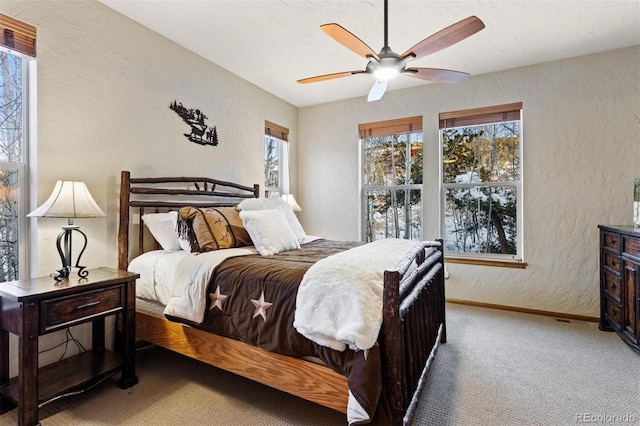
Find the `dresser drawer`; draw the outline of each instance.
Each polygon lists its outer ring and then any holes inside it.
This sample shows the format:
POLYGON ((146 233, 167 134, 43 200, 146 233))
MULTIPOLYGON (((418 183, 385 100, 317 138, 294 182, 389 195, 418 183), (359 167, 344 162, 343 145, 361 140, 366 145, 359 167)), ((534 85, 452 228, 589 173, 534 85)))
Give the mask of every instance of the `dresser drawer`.
POLYGON ((640 259, 640 239, 634 238, 624 237, 623 244, 623 253, 640 259))
POLYGON ((622 317, 621 306, 617 303, 608 297, 604 297, 603 301, 605 310, 605 315, 609 320, 612 326, 617 330, 621 330, 622 317))
POLYGON ((618 253, 620 252, 621 245, 620 236, 621 235, 613 233, 607 232, 603 232, 603 246, 612 250, 618 253))
POLYGON ((619 256, 604 251, 603 256, 603 265, 619 274, 621 273, 621 260, 619 256))
POLYGON ((66 327, 100 315, 104 315, 121 311, 124 304, 124 286, 118 286, 109 288, 91 291, 75 295, 48 300, 41 302, 40 306, 41 312, 40 331, 43 333, 66 327))
POLYGON ((604 279, 603 284, 605 293, 615 300, 616 302, 620 303, 621 299, 620 300, 621 294, 621 278, 617 277, 610 273, 604 271, 604 279))

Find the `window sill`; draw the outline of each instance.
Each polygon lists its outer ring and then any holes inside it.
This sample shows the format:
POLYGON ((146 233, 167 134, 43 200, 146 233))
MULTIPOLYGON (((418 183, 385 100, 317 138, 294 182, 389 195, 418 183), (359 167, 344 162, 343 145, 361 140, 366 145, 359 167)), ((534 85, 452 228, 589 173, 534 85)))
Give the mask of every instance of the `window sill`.
POLYGON ((512 268, 521 269, 526 269, 527 263, 522 261, 510 260, 505 260, 485 259, 464 257, 460 257, 448 256, 445 253, 445 263, 449 263, 466 264, 483 266, 500 267, 512 268))

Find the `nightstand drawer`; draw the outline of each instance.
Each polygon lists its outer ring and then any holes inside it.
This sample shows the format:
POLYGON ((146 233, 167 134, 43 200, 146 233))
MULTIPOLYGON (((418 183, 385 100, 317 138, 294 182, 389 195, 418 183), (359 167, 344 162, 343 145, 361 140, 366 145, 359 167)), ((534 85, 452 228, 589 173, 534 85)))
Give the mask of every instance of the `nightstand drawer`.
POLYGON ((121 311, 124 305, 124 286, 118 286, 105 289, 95 290, 76 295, 43 301, 40 306, 41 312, 40 331, 43 333, 70 326, 74 323, 98 316, 121 311))

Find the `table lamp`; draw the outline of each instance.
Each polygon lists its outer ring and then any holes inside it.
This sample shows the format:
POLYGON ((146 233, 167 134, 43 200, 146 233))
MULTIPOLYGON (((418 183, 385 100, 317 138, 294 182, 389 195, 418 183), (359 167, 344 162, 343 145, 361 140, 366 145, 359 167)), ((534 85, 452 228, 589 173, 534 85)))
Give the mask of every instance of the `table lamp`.
POLYGON ((84 266, 80 266, 80 259, 87 245, 87 236, 73 222, 73 218, 84 218, 105 217, 104 213, 94 200, 84 182, 58 180, 48 200, 26 216, 31 217, 43 217, 68 218, 68 224, 57 237, 57 248, 63 267, 50 275, 58 282, 68 278, 73 267, 78 268, 78 275, 83 278, 89 275, 84 266), (77 258, 75 266, 72 266, 72 231, 80 233, 84 240, 84 245, 77 258))
POLYGON ((301 211, 302 211, 301 207, 299 206, 294 197, 292 194, 285 194, 280 197, 284 200, 291 206, 294 212, 301 211))

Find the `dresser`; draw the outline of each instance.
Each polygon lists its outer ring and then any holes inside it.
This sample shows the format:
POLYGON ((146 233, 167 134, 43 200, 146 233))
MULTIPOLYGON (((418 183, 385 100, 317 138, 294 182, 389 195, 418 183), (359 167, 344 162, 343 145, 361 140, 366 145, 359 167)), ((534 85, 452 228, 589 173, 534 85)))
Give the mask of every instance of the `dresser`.
POLYGON ((639 352, 640 324, 640 230, 631 226, 619 226, 599 225, 600 233, 600 329, 606 331, 615 331, 623 341, 639 352))

